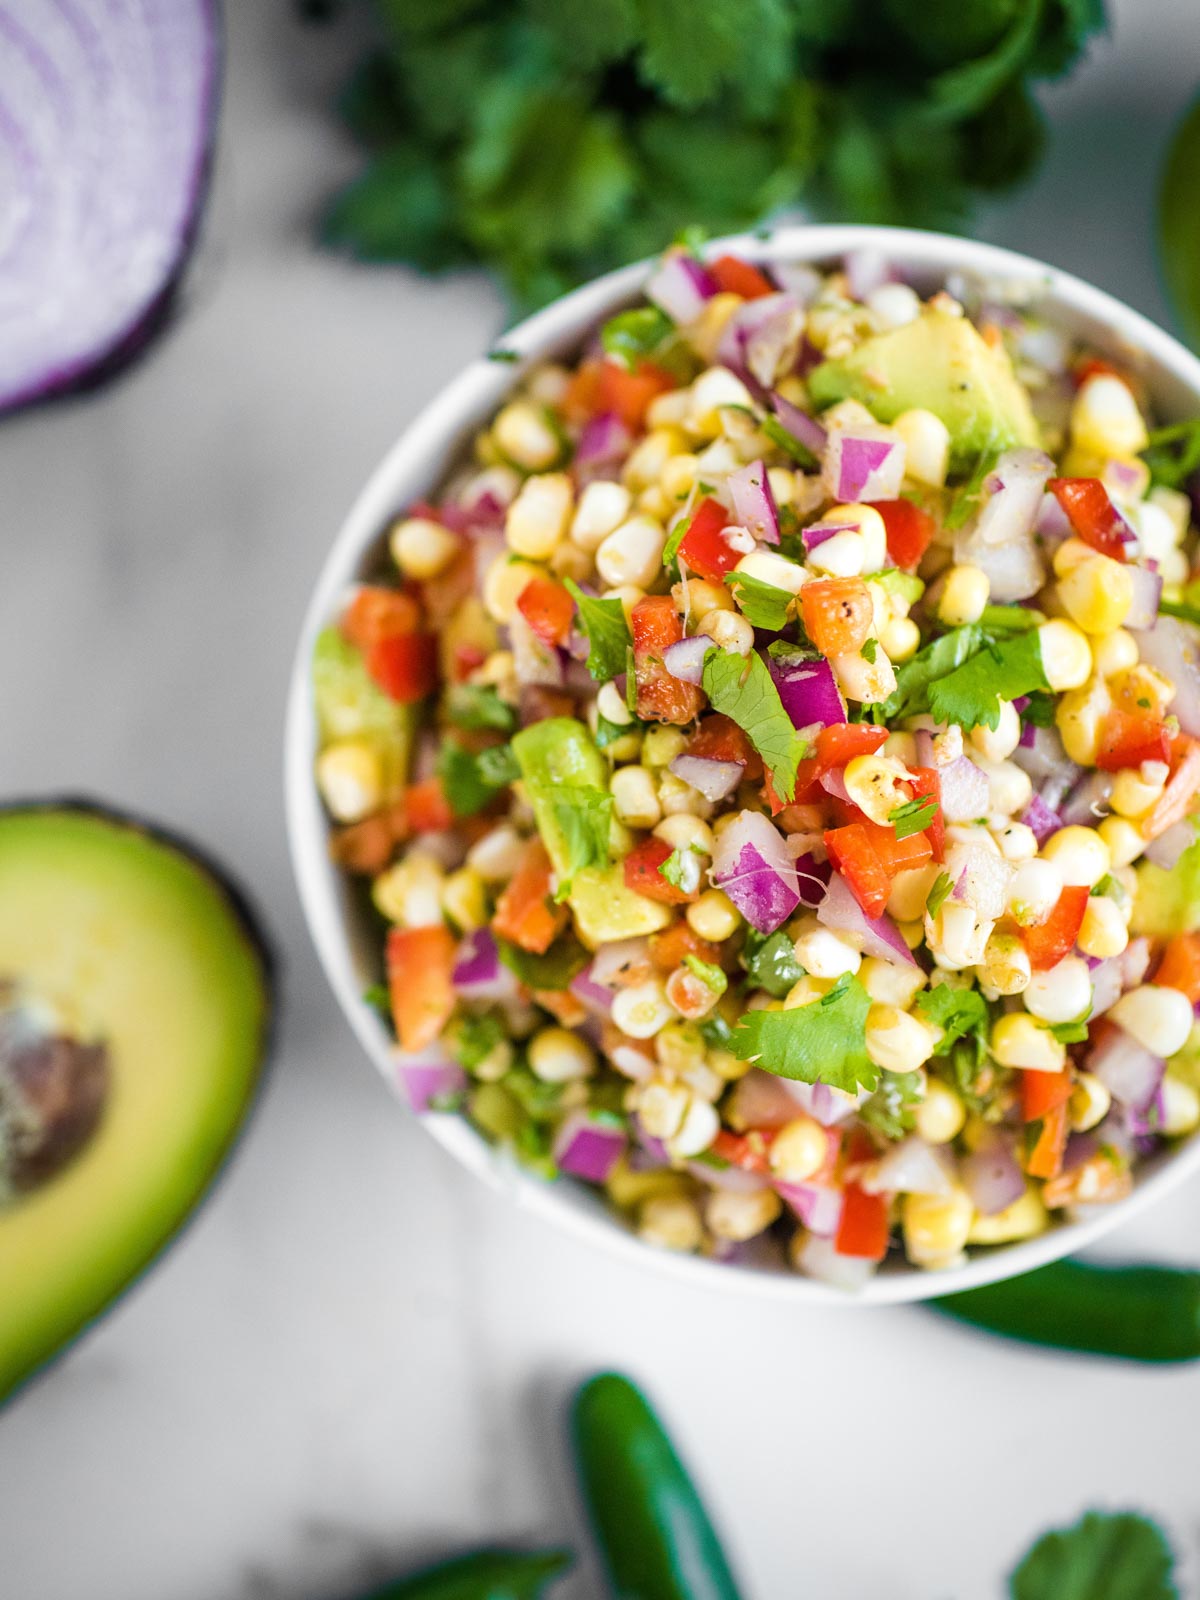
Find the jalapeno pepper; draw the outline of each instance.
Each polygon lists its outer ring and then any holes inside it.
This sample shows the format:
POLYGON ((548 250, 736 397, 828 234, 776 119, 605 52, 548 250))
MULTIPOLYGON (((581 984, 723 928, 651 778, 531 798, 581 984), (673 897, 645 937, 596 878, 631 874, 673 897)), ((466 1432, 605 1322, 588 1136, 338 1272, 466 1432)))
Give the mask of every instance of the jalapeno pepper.
POLYGON ((593 1527, 614 1595, 640 1600, 739 1600, 739 1593, 708 1515, 664 1430, 646 1400, 629 1381, 615 1374, 603 1374, 586 1383, 577 1397, 572 1417, 576 1460, 593 1527))
POLYGON ((1200 1272, 1160 1266, 1107 1267, 1063 1260, 1009 1281, 970 1290, 931 1302, 933 1308, 996 1334, 1048 1346, 1139 1362, 1158 1363, 1183 1362, 1200 1358, 1200 1272))
POLYGON ((538 1600, 549 1583, 561 1574, 570 1563, 569 1553, 556 1550, 532 1552, 485 1549, 423 1570, 376 1592, 369 1600, 538 1600))

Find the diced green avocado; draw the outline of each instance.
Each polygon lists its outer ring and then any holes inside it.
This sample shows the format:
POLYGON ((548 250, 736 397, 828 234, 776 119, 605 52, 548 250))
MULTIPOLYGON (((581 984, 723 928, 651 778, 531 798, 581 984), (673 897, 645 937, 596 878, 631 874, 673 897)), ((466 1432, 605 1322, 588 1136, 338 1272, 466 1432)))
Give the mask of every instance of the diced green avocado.
POLYGON ((1192 932, 1200 926, 1200 840, 1187 847, 1169 871, 1144 860, 1137 866, 1137 888, 1130 929, 1134 934, 1166 939, 1182 933, 1192 932))
POLYGON ((1004 348, 989 346, 969 319, 926 309, 913 323, 870 337, 844 358, 822 362, 809 374, 808 387, 813 402, 821 408, 849 397, 860 402, 881 422, 890 422, 907 409, 926 409, 937 415, 950 431, 950 470, 970 470, 984 454, 1019 446, 1037 446, 1041 439, 1026 391, 1016 377, 1004 348))
POLYGON ((398 703, 383 692, 370 677, 361 651, 344 638, 339 629, 330 626, 317 635, 312 660, 312 685, 320 746, 341 740, 364 739, 377 748, 388 794, 396 793, 407 780, 416 728, 417 707, 398 703))
MULTIPOLYGON (((586 726, 574 718, 557 717, 535 722, 515 735, 511 742, 543 842, 560 879, 569 880, 576 862, 577 841, 568 836, 564 824, 573 815, 555 804, 555 792, 570 789, 580 791, 580 800, 591 801, 600 806, 608 788, 608 769, 586 726)), ((601 823, 601 840, 606 838, 607 820, 601 823)))
POLYGON ((607 868, 588 868, 575 873, 568 899, 580 937, 590 949, 604 943, 648 935, 664 928, 672 919, 671 908, 635 893, 625 885, 623 868, 619 863, 607 868))
POLYGON ((84 807, 19 807, 0 814, 0 1307, 0 1398, 47 1362, 131 1284, 175 1234, 210 1185, 247 1110, 263 1060, 272 1007, 271 959, 244 906, 211 869, 177 844, 119 817, 84 807))

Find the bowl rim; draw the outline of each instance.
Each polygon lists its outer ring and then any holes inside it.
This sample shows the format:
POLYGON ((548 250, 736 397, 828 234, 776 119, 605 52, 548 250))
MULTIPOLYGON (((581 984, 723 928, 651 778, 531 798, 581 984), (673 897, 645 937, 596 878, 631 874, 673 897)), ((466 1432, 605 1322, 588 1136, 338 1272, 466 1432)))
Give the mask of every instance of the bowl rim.
MULTIPOLYGON (((569 347, 605 316, 631 299, 654 268, 650 258, 593 279, 507 331, 498 342, 507 357, 479 356, 427 403, 391 447, 357 495, 322 566, 302 623, 287 697, 284 756, 284 793, 289 851, 306 922, 327 980, 355 1036, 396 1095, 395 1047, 378 1016, 362 1000, 337 873, 328 857, 326 822, 311 775, 315 744, 308 671, 314 639, 395 507, 434 486, 473 425, 493 411, 529 364, 569 347)), ((1200 1167, 1200 1134, 1162 1157, 1126 1199, 1026 1241, 991 1248, 942 1273, 896 1265, 851 1293, 790 1271, 753 1269, 650 1247, 614 1217, 584 1184, 548 1183, 520 1170, 458 1115, 432 1114, 419 1118, 440 1145, 477 1176, 527 1210, 610 1252, 693 1285, 803 1304, 846 1307, 917 1302, 1007 1279, 1086 1248, 1169 1193, 1200 1167)), ((1020 281, 1082 317, 1092 319, 1160 368, 1200 406, 1200 361, 1157 325, 1106 292, 1054 266, 999 246, 944 234, 866 224, 790 224, 709 241, 703 254, 737 253, 757 262, 823 262, 854 250, 877 249, 912 271, 943 275, 956 271, 1020 281)))

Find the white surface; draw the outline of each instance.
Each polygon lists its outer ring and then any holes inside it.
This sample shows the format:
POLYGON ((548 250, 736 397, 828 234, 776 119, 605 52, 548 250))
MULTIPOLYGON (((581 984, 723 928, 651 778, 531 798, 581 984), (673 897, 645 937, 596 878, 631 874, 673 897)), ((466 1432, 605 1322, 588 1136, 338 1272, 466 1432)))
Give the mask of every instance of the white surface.
MULTIPOLYGON (((1094 1503, 1136 1503, 1160 1512, 1191 1556, 1200 1522, 1192 1447, 1200 1371, 1137 1372, 987 1343, 918 1311, 816 1312, 718 1297, 614 1260, 499 1202, 398 1114, 345 1029, 310 952, 286 863, 277 775, 286 671, 305 596, 348 503, 397 431, 499 325, 498 301, 478 278, 425 285, 402 273, 354 270, 314 255, 307 242, 311 206, 353 162, 326 115, 341 46, 292 25, 285 2, 229 5, 234 29, 219 191, 187 318, 147 364, 105 395, 0 428, 6 564, 0 592, 0 718, 5 792, 88 789, 169 819, 217 848, 258 893, 286 954, 288 995, 274 1079, 228 1179, 168 1261, 93 1335, 0 1416, 0 1574, 9 1600, 311 1600, 351 1592, 405 1560, 485 1537, 572 1535, 559 1420, 570 1381, 600 1364, 628 1368, 651 1388, 707 1486, 753 1600, 789 1600, 799 1592, 857 1600, 985 1600, 1038 1527, 1094 1503)), ((1196 75, 1194 0, 1124 0, 1118 33, 1070 87, 1054 91, 1056 145, 1035 189, 990 216, 986 236, 1058 262, 1161 318, 1146 242, 1152 182, 1165 132, 1196 75)), ((1121 1233, 1113 1252, 1195 1262, 1200 1195, 1195 1184, 1121 1233)), ((595 1592, 584 1575, 562 1600, 595 1592)))
MULTIPOLYGON (((481 356, 444 388, 389 451, 357 498, 330 551, 310 604, 296 653, 287 712, 285 779, 289 838, 300 894, 322 963, 348 1020, 387 1083, 398 1090, 394 1034, 361 996, 379 977, 378 929, 329 857, 329 826, 312 778, 318 738, 312 703, 311 660, 318 635, 340 612, 348 587, 372 570, 387 523, 416 500, 432 497, 464 447, 533 366, 579 348, 594 328, 629 302, 651 268, 635 263, 593 281, 505 333, 505 345, 521 361, 504 367, 481 356)), ((714 241, 706 248, 715 256, 727 251, 757 262, 828 262, 861 250, 879 253, 915 284, 940 283, 955 271, 980 284, 1028 285, 1040 313, 1072 337, 1118 360, 1135 352, 1140 376, 1162 421, 1185 421, 1200 412, 1200 360, 1146 319, 1092 286, 1047 264, 990 245, 942 234, 887 228, 806 225, 777 228, 768 240, 744 235, 714 241)), ((949 1294, 1016 1275, 1085 1248, 1193 1175, 1200 1160, 1200 1136, 1144 1165, 1131 1198, 1117 1206, 1095 1208, 1088 1221, 1061 1224, 1024 1243, 976 1254, 968 1263, 935 1276, 892 1259, 854 1297, 859 1306, 902 1303, 949 1294)), ((429 1131, 470 1169, 538 1216, 550 1217, 590 1244, 599 1243, 628 1258, 641 1255, 645 1247, 584 1184, 546 1184, 521 1171, 459 1116, 429 1118, 429 1131)), ((844 1303, 844 1292, 795 1273, 784 1264, 732 1267, 692 1255, 659 1253, 658 1268, 705 1289, 770 1296, 795 1305, 844 1303)))

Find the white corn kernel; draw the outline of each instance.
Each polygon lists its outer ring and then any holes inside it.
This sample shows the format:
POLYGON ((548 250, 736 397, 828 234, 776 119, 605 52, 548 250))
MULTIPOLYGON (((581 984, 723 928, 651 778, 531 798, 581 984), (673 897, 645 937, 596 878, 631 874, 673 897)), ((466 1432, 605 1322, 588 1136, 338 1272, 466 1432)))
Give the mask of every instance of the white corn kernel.
POLYGON ((1136 666, 1139 654, 1137 642, 1131 633, 1123 628, 1117 628, 1105 636, 1094 639, 1092 645, 1095 672, 1102 678, 1108 678, 1136 666))
POLYGON ((1053 619, 1040 625, 1037 629, 1044 673, 1051 689, 1058 692, 1080 688, 1087 682, 1092 670, 1092 651, 1086 635, 1073 623, 1060 619, 1053 619))
POLYGON ((650 1195, 644 1200, 638 1211, 637 1231, 640 1238, 647 1243, 656 1247, 685 1253, 695 1252, 703 1242, 704 1230, 699 1208, 694 1200, 685 1195, 673 1194, 650 1195))
POLYGON ((654 834, 675 849, 696 851, 710 857, 714 854, 715 837, 707 822, 695 815, 686 813, 676 813, 666 817, 653 827, 654 834))
POLYGON ((832 930, 820 925, 814 918, 805 917, 801 926, 803 930, 792 942, 796 959, 807 974, 819 978, 836 978, 844 974, 852 974, 858 971, 862 961, 861 954, 832 930))
POLYGON ((990 1037, 991 1052, 1002 1066, 1060 1073, 1066 1065, 1066 1046, 1048 1029, 1029 1015, 1014 1012, 1002 1016, 993 1024, 990 1037))
POLYGON ((684 1085, 653 1077, 636 1091, 636 1097, 639 1120, 646 1133, 652 1137, 665 1140, 671 1138, 681 1129, 691 1102, 690 1092, 684 1085))
POLYGON ((709 1230, 718 1238, 733 1242, 744 1242, 764 1232, 781 1215, 782 1203, 774 1190, 768 1188, 757 1192, 745 1193, 723 1190, 714 1191, 707 1198, 704 1205, 704 1217, 709 1230))
POLYGON ((925 975, 918 966, 886 961, 876 957, 864 958, 858 970, 858 976, 871 1001, 890 1006, 906 1012, 925 983, 925 975))
POLYGON ((777 1131, 769 1152, 769 1162, 773 1174, 783 1182, 804 1183, 820 1171, 826 1162, 829 1146, 825 1129, 813 1117, 802 1115, 787 1123, 777 1131))
POLYGON ((647 588, 661 575, 662 557, 666 536, 663 526, 655 519, 640 514, 623 523, 607 536, 596 552, 596 568, 603 582, 612 587, 634 583, 643 589, 647 588))
POLYGON ((970 742, 978 752, 990 761, 997 762, 1005 760, 1019 745, 1021 733, 1021 722, 1019 714, 1011 701, 1001 699, 999 703, 999 720, 995 730, 982 724, 972 727, 969 736, 970 742))
POLYGON ((701 893, 700 898, 686 907, 685 918, 690 928, 700 938, 713 943, 719 943, 732 936, 742 922, 740 914, 722 890, 713 888, 701 893))
POLYGON ((984 950, 983 959, 978 968, 980 983, 998 995, 1015 995, 1026 990, 1031 980, 1031 966, 1029 956, 1019 938, 1013 933, 993 931, 984 950))
POLYGON ((720 1130, 720 1118, 713 1105, 704 1099, 692 1096, 679 1129, 666 1140, 669 1154, 675 1159, 688 1159, 698 1156, 710 1147, 720 1130))
POLYGON ((1111 1106, 1111 1093, 1103 1082, 1089 1072, 1080 1072, 1068 1103, 1071 1126, 1076 1132, 1085 1132, 1097 1126, 1108 1113, 1111 1106))
POLYGON ((512 826, 506 823, 494 828, 475 843, 467 853, 467 863, 487 883, 507 883, 519 869, 527 843, 512 826))
POLYGON ((705 438, 716 439, 722 432, 721 409, 728 407, 753 408, 753 399, 745 385, 734 373, 725 367, 714 366, 703 372, 692 384, 687 425, 691 431, 705 438))
POLYGON ((372 900, 379 912, 390 921, 400 926, 410 928, 440 926, 443 921, 441 898, 445 872, 440 862, 429 853, 414 849, 403 859, 376 878, 372 886, 372 900))
POLYGON ((1091 888, 1110 872, 1111 862, 1108 849, 1103 839, 1095 829, 1079 825, 1070 825, 1056 831, 1043 844, 1041 854, 1043 859, 1053 863, 1057 868, 1064 886, 1084 887, 1091 888))
POLYGON ((913 1264, 931 1270, 946 1268, 956 1264, 966 1244, 975 1215, 974 1205, 964 1190, 957 1186, 947 1195, 906 1195, 903 1202, 902 1225, 906 1255, 913 1264))
POLYGON ((896 688, 896 675, 885 650, 881 646, 876 649, 874 662, 870 662, 857 651, 833 655, 828 658, 838 684, 846 698, 865 704, 874 704, 886 701, 896 688))
POLYGON ((809 553, 807 564, 811 570, 826 575, 841 577, 859 576, 865 569, 867 550, 860 533, 847 530, 832 535, 809 553))
POLYGON ((447 567, 461 548, 461 540, 441 524, 429 518, 405 518, 394 524, 389 535, 389 547, 393 560, 403 575, 416 581, 434 578, 447 567))
POLYGON ((1190 1034, 1194 1018, 1191 1003, 1182 992, 1168 987, 1145 984, 1122 995, 1110 1009, 1108 1014, 1114 1021, 1154 1055, 1166 1058, 1180 1050, 1190 1034))
POLYGON ((906 472, 911 479, 934 487, 944 486, 948 469, 950 442, 949 430, 941 419, 928 410, 917 408, 902 412, 891 425, 906 447, 906 472))
POLYGON ((528 1046, 527 1057, 530 1070, 541 1080, 548 1083, 562 1083, 587 1077, 593 1072, 596 1064, 595 1054, 587 1041, 580 1035, 562 1027, 552 1026, 543 1029, 534 1035, 528 1046))
POLYGON ((1069 955, 1062 959, 1053 968, 1033 974, 1023 993, 1023 1000, 1026 1010, 1041 1021, 1053 1025, 1073 1022, 1086 1017, 1092 1005, 1092 986, 1089 967, 1083 958, 1069 955))
POLYGON ((937 607, 939 619, 949 626, 961 626, 978 621, 990 599, 990 580, 983 570, 973 565, 961 564, 951 568, 944 578, 942 592, 937 607))
POLYGON ((805 581, 807 575, 802 565, 772 551, 756 550, 741 557, 734 571, 793 594, 798 593, 805 581))
POLYGON ((918 1018, 887 1005, 873 1004, 868 1013, 865 1030, 865 1046, 870 1059, 879 1067, 893 1072, 906 1073, 914 1071, 931 1057, 936 1042, 932 1031, 918 1018))
POLYGON ((597 480, 590 483, 584 488, 570 525, 571 541, 582 550, 591 553, 597 550, 603 542, 628 516, 632 503, 630 492, 624 485, 613 481, 597 480))
POLYGON ((379 753, 374 746, 362 740, 345 740, 329 745, 317 756, 314 775, 324 804, 335 820, 345 823, 358 822, 379 808, 383 797, 383 776, 379 753))
POLYGON ((632 724, 633 717, 628 708, 625 698, 613 682, 605 682, 600 688, 597 697, 597 708, 600 716, 610 724, 623 727, 632 724))
POLYGON ((541 472, 555 464, 561 455, 562 447, 561 440, 542 408, 527 401, 517 400, 502 409, 493 425, 492 436, 501 453, 518 467, 531 472, 541 472))
POLYGON ((612 1020, 621 1031, 636 1039, 651 1039, 664 1025, 675 1017, 675 1012, 667 1000, 664 986, 659 979, 651 979, 644 983, 619 990, 613 999, 612 1020))
POLYGON ((1194 1086, 1171 1074, 1166 1074, 1162 1084, 1163 1117, 1160 1131, 1169 1137, 1178 1137, 1191 1132, 1200 1126, 1200 1095, 1194 1086))
POLYGON ((1128 866, 1142 855, 1147 842, 1140 830, 1131 822, 1123 818, 1111 816, 1101 821, 1097 830, 1109 851, 1113 869, 1128 866))
POLYGON ((545 473, 528 478, 506 514, 505 535, 507 544, 514 553, 532 560, 545 560, 552 554, 565 534, 572 513, 574 495, 571 477, 564 473, 545 473))
POLYGON ((883 330, 893 329, 916 321, 921 311, 921 302, 917 294, 908 284, 886 282, 876 286, 864 296, 864 301, 877 327, 883 330))
POLYGON ((1007 909, 1016 922, 1023 926, 1034 926, 1045 922, 1056 905, 1063 889, 1063 879, 1057 865, 1041 858, 1022 862, 1016 869, 1009 883, 1007 893, 1007 909))
POLYGON ((1004 858, 1011 863, 1018 864, 1032 859, 1037 855, 1038 847, 1036 835, 1028 825, 1016 821, 1008 820, 993 830, 993 834, 1004 858))
POLYGON ((622 822, 633 828, 651 828, 660 820, 662 815, 654 777, 648 769, 640 765, 617 768, 610 781, 614 812, 622 822))
POLYGON ((1087 956, 1103 959, 1121 954, 1128 945, 1129 935, 1125 919, 1116 903, 1106 895, 1089 897, 1077 939, 1078 948, 1087 956))
POLYGON ((993 926, 991 921, 980 921, 974 909, 970 905, 947 899, 932 919, 926 910, 924 921, 926 936, 938 966, 953 971, 976 965, 981 961, 993 926))
POLYGON ((1084 380, 1075 396, 1070 413, 1070 428, 1072 443, 1076 448, 1100 456, 1135 456, 1145 449, 1148 439, 1146 428, 1133 395, 1126 383, 1115 374, 1097 373, 1084 380))
POLYGON ((746 617, 735 611, 714 611, 705 619, 705 630, 719 649, 747 658, 753 650, 755 638, 753 626, 746 617))
POLYGON ((1097 676, 1084 688, 1063 693, 1055 712, 1055 721, 1067 755, 1079 765, 1094 765, 1099 747, 1101 726, 1112 704, 1107 682, 1097 676))
POLYGON ((966 1108, 960 1096, 948 1085, 935 1077, 928 1081, 925 1095, 915 1110, 915 1132, 927 1143, 936 1145, 947 1144, 953 1141, 961 1131, 966 1119, 966 1108))
POLYGON ((1028 774, 1012 760, 991 761, 977 756, 974 764, 988 777, 989 811, 1001 815, 1010 816, 1023 810, 1032 797, 1032 783, 1028 774))

